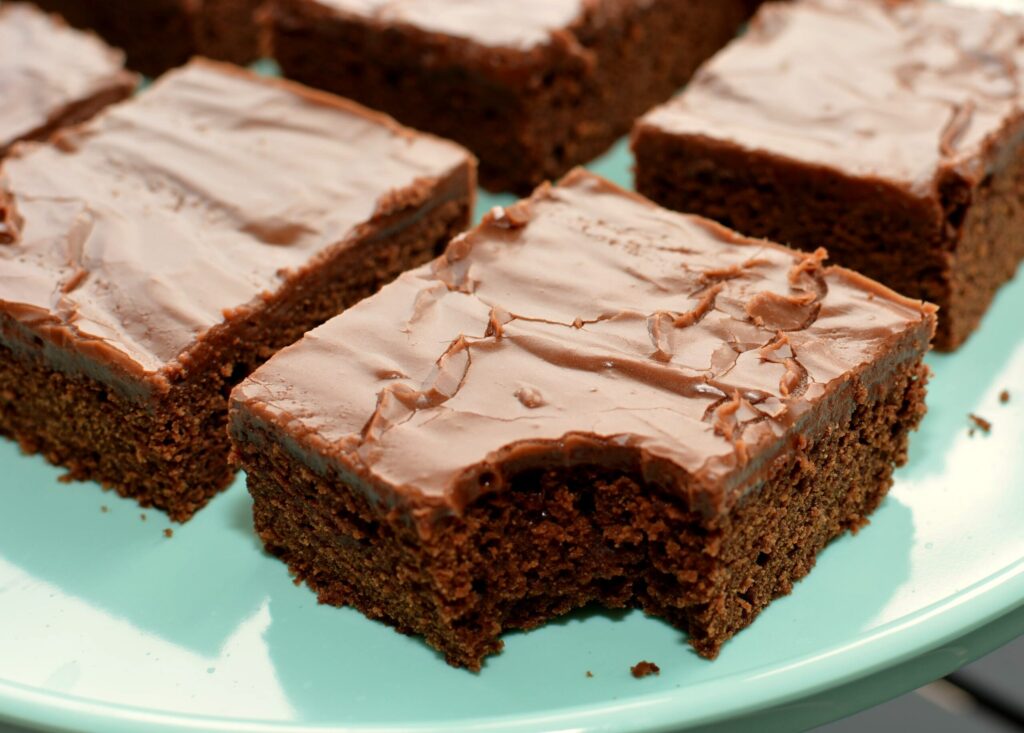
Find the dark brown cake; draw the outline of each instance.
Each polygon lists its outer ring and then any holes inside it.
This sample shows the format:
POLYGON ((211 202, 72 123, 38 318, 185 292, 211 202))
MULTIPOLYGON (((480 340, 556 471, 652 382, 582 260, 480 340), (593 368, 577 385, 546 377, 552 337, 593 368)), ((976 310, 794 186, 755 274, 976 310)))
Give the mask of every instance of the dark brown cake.
POLYGON ((137 76, 124 70, 124 54, 106 46, 97 37, 71 29, 58 17, 45 14, 29 4, 6 3, 0 7, 0 159, 19 140, 44 139, 59 128, 89 119, 104 107, 130 96, 137 83, 137 76))
POLYGON ((613 607, 638 606, 688 632, 691 644, 707 658, 810 570, 819 551, 836 535, 861 526, 889 489, 893 467, 905 460, 908 433, 922 416, 926 368, 921 363, 935 326, 934 307, 908 300, 850 271, 823 266, 824 251, 804 256, 768 242, 746 239, 708 220, 671 213, 585 172, 572 173, 558 188, 542 187, 529 201, 492 213, 478 229, 452 242, 443 258, 408 274, 275 356, 232 393, 230 429, 253 496, 256 527, 264 542, 329 604, 346 604, 424 638, 453 664, 479 669, 484 656, 499 650, 504 629, 529 628, 594 601, 613 607))
POLYGON ((76 27, 93 29, 113 44, 127 50, 129 66, 151 76, 155 76, 169 69, 183 64, 196 54, 245 65, 260 56, 260 46, 255 14, 264 0, 35 0, 38 5, 60 13, 76 27))
POLYGON ((936 347, 950 351, 963 343, 979 323, 999 287, 1011 278, 1024 254, 1024 17, 925 1, 895 3, 882 0, 805 0, 765 5, 753 22, 751 31, 709 62, 681 96, 640 120, 634 135, 638 191, 671 208, 703 214, 751 235, 762 236, 810 250, 826 241, 835 260, 907 294, 941 306, 936 347))
POLYGON ((732 38, 755 4, 752 0, 524 0, 513 2, 481 0, 271 0, 267 14, 274 55, 286 76, 344 95, 389 113, 406 124, 458 140, 481 158, 481 181, 489 190, 526 190, 598 155, 629 130, 636 117, 677 90, 701 62, 732 38))
POLYGON ((401 271, 430 259, 468 223, 475 186, 472 156, 458 146, 401 128, 391 120, 334 97, 211 62, 195 62, 164 77, 143 94, 55 137, 53 145, 22 143, 0 167, 0 432, 67 468, 72 478, 93 479, 184 521, 230 481, 227 400, 231 388, 262 361, 318 323, 373 292, 401 271))

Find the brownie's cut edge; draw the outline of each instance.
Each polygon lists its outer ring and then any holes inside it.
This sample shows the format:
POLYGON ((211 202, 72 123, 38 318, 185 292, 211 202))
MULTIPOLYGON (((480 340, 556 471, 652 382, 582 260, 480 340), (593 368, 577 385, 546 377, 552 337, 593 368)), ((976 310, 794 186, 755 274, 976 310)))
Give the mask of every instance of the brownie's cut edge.
POLYGON ((698 65, 728 41, 752 11, 750 0, 664 0, 604 3, 587 10, 579 0, 562 0, 540 8, 550 0, 535 0, 524 7, 487 5, 486 0, 461 6, 457 15, 444 0, 405 11, 421 15, 380 17, 361 11, 347 0, 273 0, 265 15, 274 56, 286 76, 354 99, 395 116, 401 122, 463 143, 480 158, 482 184, 490 190, 523 192, 599 155, 628 131, 635 118, 682 86, 698 65), (566 9, 564 28, 538 30, 528 20, 531 14, 543 16, 556 6, 566 9), (522 39, 509 30, 523 25, 522 39))
POLYGON ((104 0, 35 0, 44 9, 59 13, 75 27, 93 30, 115 46, 125 49, 130 67, 150 76, 157 76, 168 70, 186 63, 196 54, 244 65, 256 60, 260 54, 259 31, 255 15, 263 0, 104 0))
MULTIPOLYGON (((9 271, 0 275, 0 432, 67 470, 70 478, 95 480, 183 522, 230 482, 234 472, 228 463, 227 397, 232 387, 277 350, 301 337, 306 331, 372 293, 399 273, 432 258, 470 222, 475 191, 475 166, 471 155, 449 143, 427 139, 346 101, 283 81, 262 79, 231 66, 196 61, 132 101, 84 127, 63 132, 56 146, 22 146, 4 164, 0 201, 0 257, 9 271), (151 273, 145 252, 136 250, 132 241, 105 239, 92 248, 89 237, 120 232, 117 226, 85 228, 78 263, 62 261, 53 273, 56 308, 49 313, 44 305, 50 275, 19 254, 24 238, 44 262, 49 241, 58 253, 67 249, 60 239, 63 208, 53 208, 53 223, 39 216, 41 203, 28 201, 11 181, 89 173, 97 190, 121 179, 95 166, 40 171, 36 159, 110 149, 128 151, 140 140, 163 145, 167 110, 187 99, 198 126, 181 134, 228 135, 254 99, 288 114, 288 125, 313 125, 311 114, 333 117, 333 149, 316 142, 326 161, 343 143, 350 123, 354 156, 393 146, 394 161, 372 160, 358 170, 341 157, 333 179, 353 175, 348 193, 327 190, 331 208, 342 210, 351 201, 370 207, 369 216, 354 228, 330 233, 340 219, 293 221, 287 207, 274 214, 266 200, 251 204, 230 178, 244 175, 251 158, 232 171, 222 167, 232 154, 232 143, 218 143, 218 158, 200 154, 191 161, 210 161, 201 174, 203 191, 241 196, 232 201, 206 200, 184 185, 174 196, 179 210, 208 208, 212 219, 180 243, 181 266, 187 268, 196 254, 204 262, 187 277, 172 275, 174 291, 167 291, 166 267, 176 265, 153 252, 151 273), (208 259, 189 248, 226 247, 230 235, 232 247, 252 247, 231 261, 211 251, 208 259), (90 324, 100 321, 113 330, 102 338, 89 334, 90 324), (226 110, 236 118, 224 127, 214 115, 226 110), (372 168, 379 167, 379 184, 360 177, 372 168), (437 151, 438 168, 429 172, 429 151, 437 151), (222 211, 241 218, 238 234, 222 211), (214 317, 210 298, 226 303, 214 317), (393 186, 400 167, 406 166, 405 181, 393 186), (229 305, 231 293, 245 293, 244 300, 229 305), (321 225, 324 239, 306 240, 321 225), (246 283, 254 274, 268 289, 246 283), (235 90, 245 99, 229 108, 235 90), (103 260, 104 247, 113 253, 109 263, 103 260), (154 309, 133 311, 132 302, 154 309)), ((161 177, 201 147, 201 137, 122 160, 137 166, 154 192, 181 185, 181 179, 161 177)), ((297 146, 291 171, 269 158, 284 186, 327 185, 309 161, 309 181, 296 178, 296 168, 306 164, 297 146)), ((277 140, 267 119, 249 121, 283 154, 302 142, 288 126, 277 140)), ((299 205, 316 205, 309 188, 299 205)), ((114 196, 127 204, 131 191, 114 196)), ((79 190, 83 202, 95 194, 79 190)))
POLYGON ((262 54, 261 41, 261 33, 257 20, 257 15, 265 0, 204 0, 200 14, 196 37, 196 53, 203 56, 242 65, 246 65, 260 58, 262 54))
POLYGON ((588 603, 645 609, 686 631, 695 650, 708 658, 810 570, 819 551, 833 538, 864 525, 891 485, 893 467, 906 461, 908 434, 922 418, 927 370, 922 361, 935 327, 934 311, 840 268, 820 269, 821 253, 801 260, 778 284, 806 282, 822 299, 753 296, 745 325, 732 317, 736 283, 780 261, 780 247, 739 237, 700 219, 665 214, 588 174, 577 173, 524 204, 497 212, 431 266, 414 271, 279 354, 233 392, 230 427, 237 457, 247 472, 257 530, 266 545, 328 604, 350 605, 407 633, 420 635, 455 665, 479 670, 485 656, 500 651, 503 630, 531 628, 588 603), (713 378, 673 361, 702 359, 670 334, 674 325, 711 350, 713 378), (648 321, 617 309, 619 302, 640 303, 647 292, 652 310, 676 297, 694 308, 658 311, 648 321), (840 352, 866 361, 823 384, 820 370, 840 352), (436 364, 418 350, 437 346, 445 319, 449 333, 460 334, 436 364), (648 347, 635 355, 600 349, 632 343, 631 331, 648 347), (404 324, 401 338, 371 329, 393 317, 404 324), (705 287, 675 291, 668 285, 685 281, 705 287), (665 264, 687 259, 699 272, 665 264), (677 409, 695 417, 678 422, 670 413, 677 409), (359 393, 376 380, 380 392, 359 393), (760 332, 766 345, 746 342, 760 332), (545 337, 561 332, 567 345, 545 337))
POLYGON ((935 348, 946 352, 959 348, 977 327, 999 288, 1013 278, 1024 255, 1024 78, 1024 18, 918 1, 887 5, 883 0, 804 0, 793 4, 769 3, 754 18, 752 31, 706 65, 686 92, 638 121, 633 134, 637 190, 666 207, 710 217, 742 232, 812 250, 825 240, 835 261, 878 280, 904 294, 938 304, 940 312, 935 348), (890 105, 914 111, 901 120, 875 90, 858 99, 829 72, 856 48, 873 73, 859 77, 879 89, 897 88, 890 105), (807 38, 835 39, 835 50, 813 57, 799 55, 807 38), (971 61, 946 69, 949 57, 974 58, 976 38, 989 38, 983 54, 992 64, 971 61), (812 32, 799 25, 822 21, 844 25, 842 30, 812 32), (814 92, 793 95, 798 77, 814 92), (888 142, 894 151, 879 155, 877 146, 888 142), (931 82, 946 91, 917 91, 931 82), (818 140, 832 141, 833 148, 816 147, 818 140), (785 70, 799 66, 802 77, 785 70))

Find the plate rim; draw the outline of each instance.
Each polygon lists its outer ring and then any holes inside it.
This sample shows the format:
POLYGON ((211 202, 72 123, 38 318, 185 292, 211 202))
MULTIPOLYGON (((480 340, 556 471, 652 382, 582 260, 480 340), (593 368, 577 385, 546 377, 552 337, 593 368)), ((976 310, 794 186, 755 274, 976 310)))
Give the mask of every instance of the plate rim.
POLYGON ((728 693, 721 692, 724 679, 711 680, 670 690, 632 697, 627 700, 577 706, 531 714, 468 718, 461 721, 389 724, 308 724, 186 715, 59 694, 0 679, 0 720, 47 729, 83 733, 191 733, 197 731, 241 733, 386 733, 404 731, 411 733, 482 733, 486 731, 528 731, 556 727, 576 732, 631 733, 690 729, 748 715, 860 680, 942 646, 1017 610, 1024 610, 1024 556, 1000 570, 936 602, 827 649, 805 655, 767 673, 762 666, 738 676, 728 693), (810 686, 803 683, 811 675, 818 681, 810 686), (898 652, 893 653, 893 639, 898 639, 898 652), (728 706, 721 698, 728 694, 728 706))

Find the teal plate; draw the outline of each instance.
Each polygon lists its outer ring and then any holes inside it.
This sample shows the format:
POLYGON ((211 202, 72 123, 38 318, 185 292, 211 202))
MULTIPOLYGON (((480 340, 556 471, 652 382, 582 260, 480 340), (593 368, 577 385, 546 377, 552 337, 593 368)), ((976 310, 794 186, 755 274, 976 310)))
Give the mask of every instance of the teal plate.
MULTIPOLYGON (((822 721, 897 694, 945 672, 1024 631, 1024 342, 1024 281, 1020 278, 1002 291, 980 332, 955 356, 933 356, 929 414, 912 444, 911 461, 867 529, 829 545, 812 574, 727 645, 715 663, 697 658, 676 629, 640 613, 580 612, 529 633, 507 634, 505 652, 489 660, 480 675, 451 668, 426 645, 349 610, 320 606, 307 588, 294 586, 283 564, 263 554, 251 530, 250 501, 241 481, 168 539, 166 518, 88 484, 60 484, 60 471, 0 440, 0 718, 35 727, 93 732, 379 730, 458 731, 669 731, 701 725, 794 728, 822 721), (640 659, 660 664, 661 676, 635 680, 628 670, 640 659), (991 434, 969 433, 969 412, 993 421, 991 434), (1004 388, 1013 396, 1007 405, 998 398, 1004 388)), ((629 182, 629 155, 622 145, 592 167, 620 182, 629 182)), ((507 198, 481 197, 480 210, 507 198)))

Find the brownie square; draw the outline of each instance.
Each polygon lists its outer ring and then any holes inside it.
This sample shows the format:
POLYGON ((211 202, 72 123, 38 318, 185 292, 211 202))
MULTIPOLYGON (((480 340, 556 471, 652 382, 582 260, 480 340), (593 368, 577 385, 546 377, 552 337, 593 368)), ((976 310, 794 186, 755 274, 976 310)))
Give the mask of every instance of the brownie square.
POLYGON ((480 157, 482 184, 492 190, 529 191, 534 186, 598 155, 629 130, 636 117, 677 90, 700 63, 732 38, 755 4, 752 0, 534 0, 504 3, 490 0, 370 0, 271 0, 266 15, 274 55, 286 76, 354 99, 393 115, 404 123, 460 141, 480 157))
POLYGON ((112 43, 126 50, 130 67, 154 77, 169 69, 183 64, 196 54, 244 65, 260 57, 259 35, 255 15, 264 0, 35 0, 41 7, 61 13, 73 25, 94 30, 112 43))
POLYGON ((936 347, 953 351, 976 329, 999 287, 1012 278, 1024 253, 1024 17, 927 1, 889 2, 882 0, 805 0, 765 5, 746 34, 709 62, 680 96, 641 119, 634 132, 637 189, 667 207, 704 214, 748 234, 766 237, 810 250, 825 242, 837 262, 877 279, 903 293, 941 306, 936 347))
POLYGON ((835 536, 862 525, 891 485, 893 467, 906 459, 907 436, 922 416, 926 368, 922 362, 935 326, 934 307, 910 300, 850 271, 824 265, 825 251, 804 255, 762 240, 747 239, 708 220, 669 212, 580 170, 555 187, 542 187, 530 200, 491 213, 480 227, 452 242, 443 258, 409 273, 278 354, 231 393, 230 430, 254 500, 255 525, 264 542, 329 604, 349 604, 404 631, 421 635, 453 664, 478 669, 485 655, 500 650, 502 630, 533 627, 586 603, 640 607, 686 631, 696 651, 707 657, 810 570, 819 551, 835 536))
POLYGON ((55 137, 52 145, 23 143, 0 166, 0 432, 67 469, 72 478, 93 479, 183 522, 231 480, 226 400, 231 388, 267 357, 406 269, 430 259, 468 223, 476 186, 472 156, 455 144, 414 133, 355 104, 283 81, 260 78, 234 67, 199 60, 162 78, 139 96, 55 137))
POLYGON ((45 138, 61 127, 86 120, 106 106, 130 96, 137 83, 137 77, 124 69, 124 54, 107 46, 94 36, 71 29, 59 17, 46 14, 29 4, 6 3, 0 6, 0 111, 0 159, 6 154, 11 145, 20 140, 45 138))

